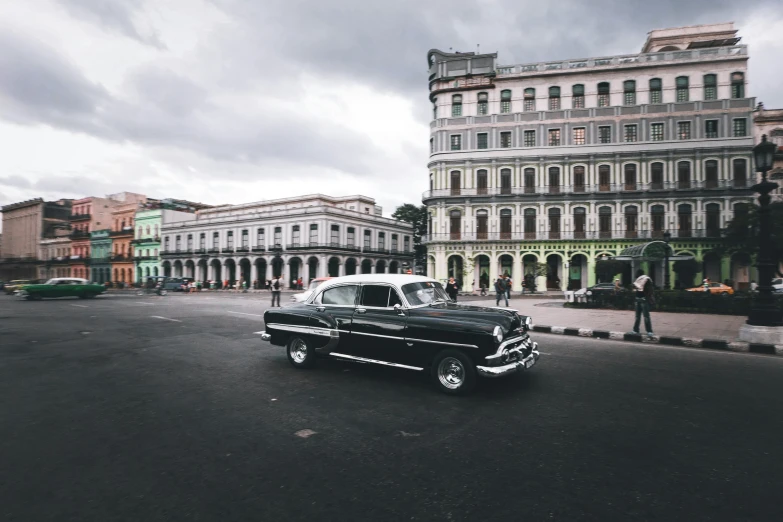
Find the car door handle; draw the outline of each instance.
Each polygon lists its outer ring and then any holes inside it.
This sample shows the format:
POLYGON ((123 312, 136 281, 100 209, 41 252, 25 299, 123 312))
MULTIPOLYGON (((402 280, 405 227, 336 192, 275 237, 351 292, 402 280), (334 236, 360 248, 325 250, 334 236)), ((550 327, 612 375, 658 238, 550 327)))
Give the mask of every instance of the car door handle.
POLYGON ((325 307, 316 307, 316 311, 319 312, 323 312, 325 311, 325 307))
POLYGON ((362 314, 366 313, 366 309, 358 308, 356 310, 357 313, 362 314))

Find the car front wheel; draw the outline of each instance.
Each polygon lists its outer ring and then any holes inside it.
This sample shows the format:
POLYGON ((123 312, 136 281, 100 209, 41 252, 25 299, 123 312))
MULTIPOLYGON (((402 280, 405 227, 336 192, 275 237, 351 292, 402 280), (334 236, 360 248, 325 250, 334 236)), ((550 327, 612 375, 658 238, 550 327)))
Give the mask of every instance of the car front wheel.
POLYGON ((315 362, 315 356, 314 347, 305 338, 298 336, 292 336, 287 343, 286 350, 288 359, 293 366, 297 368, 308 368, 313 366, 315 362))
POLYGON ((476 370, 472 360, 459 350, 448 349, 442 351, 435 357, 432 367, 432 378, 439 390, 447 394, 454 395, 460 395, 469 393, 475 385, 476 379, 476 370))

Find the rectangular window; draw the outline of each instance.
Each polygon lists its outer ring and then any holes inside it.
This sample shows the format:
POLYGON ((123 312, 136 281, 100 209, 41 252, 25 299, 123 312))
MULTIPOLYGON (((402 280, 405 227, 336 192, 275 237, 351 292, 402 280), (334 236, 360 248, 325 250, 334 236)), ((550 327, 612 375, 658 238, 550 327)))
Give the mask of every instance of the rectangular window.
POLYGON ((228 249, 233 249, 234 243, 233 231, 229 231, 227 234, 227 241, 226 245, 228 249))
POLYGON ((355 228, 351 227, 347 228, 347 246, 350 247, 354 247, 355 245, 355 228))
POLYGON ((524 133, 524 146, 527 147, 533 147, 536 145, 535 130, 525 130, 524 133))
POLYGON ((364 249, 366 250, 371 248, 371 231, 369 230, 365 230, 364 235, 364 249))
POLYGON ((241 241, 241 246, 244 247, 248 247, 249 245, 249 234, 248 230, 242 230, 241 241))
POLYGON ((477 115, 484 115, 488 114, 488 95, 485 93, 479 93, 478 96, 477 115))
POLYGON ((300 247, 301 237, 300 226, 296 225, 292 227, 292 237, 291 242, 293 247, 300 247))
POLYGON ((717 78, 715 74, 709 74, 704 76, 704 100, 717 100, 717 78))
POLYGON ((655 78, 650 80, 649 85, 649 102, 652 104, 657 104, 662 103, 662 82, 660 78, 655 78))
POLYGON ((691 139, 691 129, 690 122, 678 122, 677 126, 678 130, 678 140, 687 140, 691 139))
POLYGON ((744 74, 741 72, 736 72, 731 74, 731 97, 735 99, 741 98, 745 98, 744 85, 744 74))
POLYGON ((378 249, 380 250, 384 250, 385 248, 385 233, 383 232, 379 232, 378 237, 378 249))
POLYGON ((340 242, 339 233, 339 226, 337 225, 332 225, 331 228, 331 235, 330 240, 331 246, 338 246, 340 242))
POLYGON ((398 248, 398 235, 396 234, 392 234, 391 239, 391 251, 393 252, 397 252, 398 248))
POLYGON ((585 145, 585 128, 573 128, 573 145, 585 145))
MULTIPOLYGON (((181 236, 177 235, 175 238, 175 247, 176 251, 179 251, 181 248, 181 236)), ((123 248, 124 250, 124 246, 123 244, 123 248)))
POLYGON ((549 110, 559 110, 560 108, 560 98, 558 97, 550 97, 549 100, 549 110))
POLYGON ((258 229, 257 230, 257 246, 261 247, 265 246, 265 230, 264 228, 260 228, 258 229))
POLYGON ((535 99, 531 98, 526 98, 524 101, 524 111, 527 112, 534 111, 535 109, 535 99))
POLYGON ((216 249, 219 248, 219 233, 214 231, 213 236, 212 248, 216 249))
POLYGON ((745 118, 738 118, 733 120, 733 137, 742 137, 746 136, 747 132, 747 123, 745 118))
POLYGON ((572 91, 572 108, 576 109, 585 107, 584 90, 584 84, 578 84, 573 86, 572 91))
POLYGON ((452 107, 452 117, 458 117, 462 115, 462 107, 461 96, 456 95, 453 100, 452 107))
POLYGON ((461 150, 461 135, 452 135, 451 138, 451 150, 453 151, 457 151, 461 150))
POLYGON ((434 139, 432 138, 430 138, 430 152, 433 153, 434 151, 434 139))
POLYGON ((628 80, 624 82, 624 105, 636 105, 636 82, 633 80, 628 80))
POLYGON ((584 108, 585 104, 585 99, 583 95, 579 95, 581 96, 575 96, 572 98, 573 102, 572 105, 574 109, 584 108))
POLYGON ((705 138, 718 138, 718 120, 706 120, 705 123, 705 138))
POLYGON ((511 146, 511 132, 501 132, 500 134, 501 148, 510 148, 511 146))
POLYGON ((677 77, 676 80, 676 98, 677 102, 682 102, 689 101, 689 82, 688 77, 677 77))
POLYGON ((309 237, 310 245, 313 246, 318 244, 318 225, 316 224, 311 224, 310 227, 310 233, 309 237))
POLYGON ((550 129, 548 132, 548 138, 549 136, 548 142, 549 146, 560 146, 561 142, 560 141, 560 129, 550 129))
POLYGON ((192 234, 188 234, 187 239, 187 247, 188 251, 191 251, 193 248, 193 238, 192 234))
POLYGON ((607 143, 611 143, 611 126, 599 126, 599 142, 603 144, 607 143))
POLYGON ((598 107, 608 107, 610 102, 609 94, 599 94, 598 97, 598 107))
POLYGON ((651 141, 664 141, 664 123, 651 123, 650 129, 651 141))
POLYGON ((282 227, 275 227, 274 230, 274 245, 277 249, 278 248, 282 247, 282 227))
POLYGON ((624 130, 624 142, 637 142, 637 125, 625 125, 624 130))
POLYGON ((486 133, 478 133, 477 136, 477 149, 487 149, 488 147, 488 134, 486 133))
POLYGON ((501 103, 500 105, 501 113, 511 113, 511 90, 502 90, 501 93, 501 103))
POLYGON ((199 242, 199 248, 203 250, 206 249, 206 235, 205 233, 201 233, 200 235, 199 242))
POLYGON ((404 251, 407 252, 410 250, 410 237, 408 236, 404 236, 404 251))

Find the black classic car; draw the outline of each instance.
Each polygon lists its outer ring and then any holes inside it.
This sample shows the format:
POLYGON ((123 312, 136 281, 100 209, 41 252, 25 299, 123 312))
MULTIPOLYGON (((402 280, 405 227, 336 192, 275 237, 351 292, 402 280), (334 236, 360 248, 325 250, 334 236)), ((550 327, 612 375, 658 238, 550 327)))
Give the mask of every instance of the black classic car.
POLYGON ((434 383, 444 392, 451 394, 469 393, 479 377, 499 377, 532 367, 539 358, 538 345, 529 338, 528 331, 532 325, 531 317, 519 315, 516 310, 462 305, 451 301, 438 281, 426 277, 398 274, 370 274, 333 278, 319 286, 304 302, 281 308, 267 310, 264 315, 265 331, 259 332, 264 340, 285 348, 289 360, 295 368, 311 367, 319 356, 332 357, 365 363, 372 363, 419 371, 430 371, 434 383))

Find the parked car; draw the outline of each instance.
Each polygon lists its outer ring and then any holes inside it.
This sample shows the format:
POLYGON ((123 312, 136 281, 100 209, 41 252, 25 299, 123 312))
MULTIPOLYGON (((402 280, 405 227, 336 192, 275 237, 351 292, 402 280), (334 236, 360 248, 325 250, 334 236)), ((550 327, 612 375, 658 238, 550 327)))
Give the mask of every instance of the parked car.
POLYGON ((265 331, 260 332, 262 340, 285 347, 289 361, 296 368, 311 367, 320 356, 364 363, 377 364, 417 371, 429 371, 433 381, 440 390, 451 395, 470 392, 478 377, 500 377, 530 368, 536 363, 540 355, 536 343, 527 335, 533 320, 512 309, 469 306, 452 302, 439 282, 431 278, 404 274, 367 274, 334 278, 321 284, 304 302, 281 308, 267 310, 264 315, 265 331))
POLYGON ((20 297, 32 300, 39 300, 43 298, 74 297, 85 298, 92 298, 107 291, 103 285, 92 283, 84 279, 76 278, 53 278, 42 284, 21 285, 15 293, 20 297))
POLYGON ((316 278, 310 281, 308 288, 303 292, 295 294, 290 297, 290 301, 295 302, 304 302, 311 295, 313 291, 317 288, 323 283, 331 279, 331 277, 326 277, 322 278, 316 278))
POLYGON ((591 287, 587 288, 587 295, 590 296, 606 295, 615 293, 615 291, 622 292, 626 290, 622 287, 616 289, 614 283, 611 282, 607 283, 599 283, 591 287))
POLYGON ((4 285, 3 291, 8 295, 14 294, 22 285, 33 284, 38 281, 32 280, 12 280, 4 285))
MULTIPOLYGON (((716 282, 708 282, 709 290, 710 294, 717 294, 725 296, 732 295, 734 292, 733 288, 722 283, 716 282)), ((705 292, 707 291, 702 284, 701 286, 696 287, 687 289, 687 291, 692 292, 705 292)))
POLYGON ((183 284, 186 284, 185 278, 172 277, 158 276, 155 280, 163 280, 162 287, 164 290, 171 291, 183 291, 183 284))
POLYGON ((783 293, 783 278, 775 278, 777 279, 773 279, 772 283, 773 291, 776 293, 783 293))

